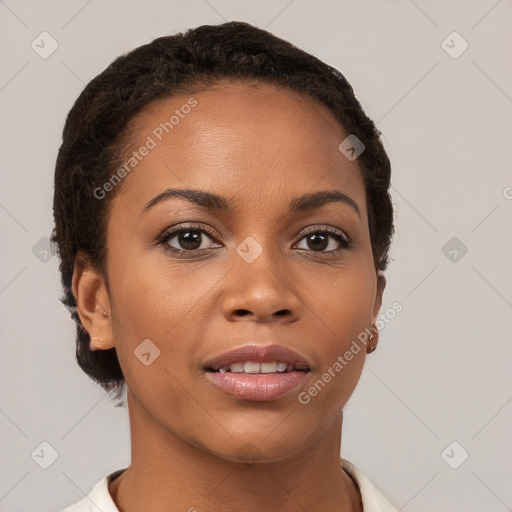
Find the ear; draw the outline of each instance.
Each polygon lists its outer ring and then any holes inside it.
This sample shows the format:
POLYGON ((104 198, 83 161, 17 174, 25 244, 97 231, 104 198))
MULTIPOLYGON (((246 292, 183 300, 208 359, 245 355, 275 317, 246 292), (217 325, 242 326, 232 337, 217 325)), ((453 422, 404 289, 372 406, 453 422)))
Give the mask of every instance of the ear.
POLYGON ((382 303, 383 294, 386 284, 386 279, 383 271, 379 270, 377 273, 377 287, 376 294, 373 311, 372 320, 372 326, 376 323, 378 319, 379 313, 382 303))
POLYGON ((90 261, 83 253, 78 253, 75 259, 74 270, 72 281, 72 290, 77 306, 77 311, 83 326, 90 335, 90 350, 101 350, 113 348, 115 346, 113 338, 110 301, 108 290, 105 279, 102 273, 95 268, 90 261))

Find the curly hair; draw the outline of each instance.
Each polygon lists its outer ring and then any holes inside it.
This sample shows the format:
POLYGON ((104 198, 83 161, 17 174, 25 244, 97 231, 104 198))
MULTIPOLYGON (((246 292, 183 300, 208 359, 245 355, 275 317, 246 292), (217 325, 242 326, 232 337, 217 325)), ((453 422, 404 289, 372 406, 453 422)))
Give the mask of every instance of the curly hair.
POLYGON ((76 359, 83 371, 109 393, 115 392, 117 399, 125 389, 125 382, 115 349, 91 351, 89 347, 90 336, 81 323, 71 288, 75 262, 88 260, 105 275, 106 237, 109 204, 121 187, 117 187, 100 201, 93 192, 108 180, 121 161, 130 126, 129 122, 148 105, 156 100, 207 87, 226 80, 269 84, 300 93, 325 105, 348 133, 356 135, 366 147, 358 158, 366 193, 367 211, 373 258, 376 270, 385 270, 388 264, 388 254, 394 231, 392 201, 389 193, 391 169, 389 159, 380 140, 380 133, 361 107, 350 84, 340 72, 290 43, 245 22, 229 22, 218 25, 205 25, 171 36, 160 37, 117 58, 85 87, 67 116, 55 169, 53 210, 55 225, 50 239, 60 259, 60 272, 64 293, 60 300, 68 309, 76 325, 76 359))

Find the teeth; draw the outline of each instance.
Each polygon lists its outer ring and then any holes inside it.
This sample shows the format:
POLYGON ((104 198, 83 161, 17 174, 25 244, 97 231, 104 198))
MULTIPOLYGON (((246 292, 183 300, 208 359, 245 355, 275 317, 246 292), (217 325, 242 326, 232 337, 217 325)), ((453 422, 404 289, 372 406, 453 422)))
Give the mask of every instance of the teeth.
POLYGON ((261 363, 260 368, 260 372, 263 373, 271 373, 276 372, 277 368, 277 362, 272 362, 270 363, 261 363))
POLYGON ((255 362, 235 363, 228 366, 221 367, 218 371, 222 373, 229 371, 233 373, 267 374, 270 373, 291 371, 295 368, 291 365, 283 362, 274 362, 259 363, 255 362))
POLYGON ((260 373, 260 367, 261 367, 260 363, 246 362, 244 365, 244 372, 247 373, 260 373))
POLYGON ((232 364, 230 367, 230 371, 234 373, 239 373, 244 371, 244 364, 242 363, 235 363, 237 364, 232 364))

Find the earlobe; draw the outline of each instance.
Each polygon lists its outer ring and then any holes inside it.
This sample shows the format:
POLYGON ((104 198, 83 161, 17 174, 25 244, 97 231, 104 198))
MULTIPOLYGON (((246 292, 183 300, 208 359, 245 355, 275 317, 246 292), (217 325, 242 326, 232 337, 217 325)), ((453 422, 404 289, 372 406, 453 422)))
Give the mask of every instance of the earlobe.
POLYGON ((370 328, 371 333, 366 349, 366 353, 370 354, 376 350, 379 339, 379 331, 377 325, 378 317, 382 303, 383 294, 386 284, 386 279, 383 271, 378 270, 377 275, 377 282, 375 299, 372 318, 372 325, 370 328))
POLYGON ((89 261, 81 256, 77 255, 75 259, 74 271, 72 281, 72 290, 77 306, 77 311, 83 326, 89 334, 91 340, 90 345, 91 350, 100 350, 114 348, 114 344, 112 332, 111 316, 109 311, 110 307, 110 300, 104 277, 89 261))

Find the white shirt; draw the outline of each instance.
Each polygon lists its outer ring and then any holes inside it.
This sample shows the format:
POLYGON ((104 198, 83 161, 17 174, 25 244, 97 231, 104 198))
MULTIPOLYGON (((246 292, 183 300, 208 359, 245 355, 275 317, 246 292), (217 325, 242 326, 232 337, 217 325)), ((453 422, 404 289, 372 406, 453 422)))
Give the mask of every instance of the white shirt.
MULTIPOLYGON (((361 494, 363 507, 363 512, 397 512, 397 509, 379 492, 362 472, 361 470, 345 459, 342 459, 342 466, 353 479, 357 485, 361 494)), ((64 509, 59 512, 98 512, 99 509, 103 512, 119 512, 108 490, 108 486, 110 482, 122 473, 124 469, 116 471, 105 477, 95 485, 90 494, 78 502, 64 509)))

